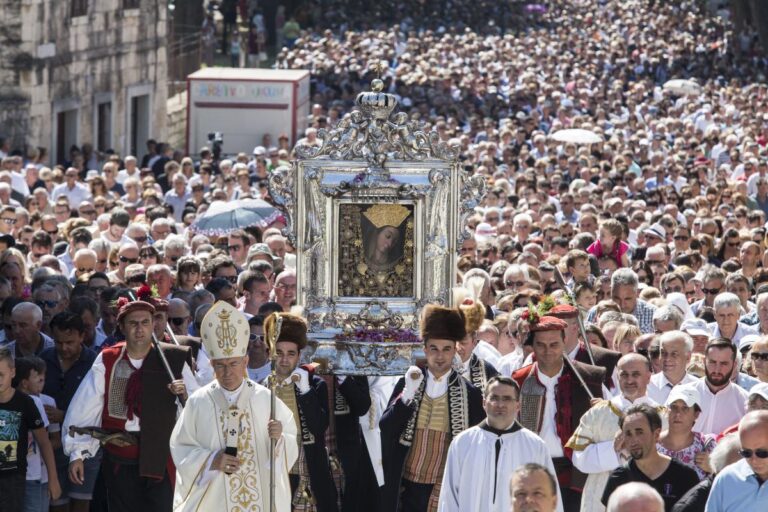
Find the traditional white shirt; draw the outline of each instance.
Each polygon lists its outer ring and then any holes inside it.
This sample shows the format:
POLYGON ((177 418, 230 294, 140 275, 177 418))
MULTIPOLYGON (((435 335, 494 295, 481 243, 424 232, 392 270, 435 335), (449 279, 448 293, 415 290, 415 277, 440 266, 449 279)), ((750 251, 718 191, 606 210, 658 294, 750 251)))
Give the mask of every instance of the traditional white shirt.
MULTIPOLYGON (((438 512, 463 512, 467 511, 498 512, 507 512, 512 509, 510 499, 509 482, 512 474, 517 468, 529 463, 537 463, 545 467, 554 475, 555 470, 547 447, 541 439, 532 432, 519 426, 501 433, 483 428, 484 423, 470 428, 457 436, 450 445, 443 477, 438 507, 438 512)), ((558 512, 563 510, 558 488, 558 512)))
MULTIPOLYGON (((647 396, 659 404, 665 404, 668 396, 675 385, 670 382, 662 371, 659 373, 652 375, 647 390, 647 396)), ((695 382, 698 378, 690 374, 686 373, 682 380, 676 385, 683 385, 695 382)))
POLYGON ((498 369, 499 362, 502 356, 498 350, 492 345, 481 339, 472 351, 481 360, 491 364, 494 368, 498 369))
MULTIPOLYGON (((69 432, 70 426, 84 427, 89 426, 100 426, 106 388, 105 381, 106 369, 103 360, 103 354, 99 353, 94 361, 93 365, 81 382, 67 410, 62 431, 69 432)), ((62 438, 64 453, 70 456, 70 461, 89 458, 95 455, 99 448, 99 442, 91 437, 84 435, 69 436, 65 434, 62 438)), ((182 370, 182 377, 189 396, 200 387, 199 386, 189 366, 185 363, 182 370)), ((134 415, 133 419, 126 419, 125 430, 129 432, 140 432, 140 419, 138 415, 134 415)), ((143 364, 143 359, 136 359, 130 358, 131 365, 138 370, 143 364)))
POLYGON ((435 377, 429 369, 427 372, 427 380, 425 392, 430 398, 434 399, 442 396, 447 392, 449 375, 450 377, 450 372, 448 372, 440 378, 435 377))
POLYGON ((546 389, 545 402, 545 406, 543 414, 541 427, 539 435, 548 447, 552 458, 564 456, 562 442, 557 432, 555 417, 557 410, 555 395, 555 388, 562 373, 562 368, 554 377, 549 377, 545 375, 540 371, 537 372, 538 379, 546 389))
POLYGON ((704 434, 719 434, 727 428, 739 422, 746 413, 746 403, 749 395, 745 390, 731 382, 724 388, 716 393, 712 392, 706 382, 706 377, 698 378, 695 382, 685 385, 698 390, 701 400, 701 407, 702 411, 692 430, 704 434))
POLYGON ((524 356, 524 352, 519 346, 515 350, 501 357, 497 371, 502 375, 506 377, 511 377, 512 373, 523 366, 524 356))

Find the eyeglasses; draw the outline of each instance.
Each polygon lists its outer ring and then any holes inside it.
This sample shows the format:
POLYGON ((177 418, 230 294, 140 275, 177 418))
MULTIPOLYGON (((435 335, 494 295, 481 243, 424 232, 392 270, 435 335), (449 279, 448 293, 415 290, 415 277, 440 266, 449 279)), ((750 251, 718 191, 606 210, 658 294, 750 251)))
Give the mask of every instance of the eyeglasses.
POLYGON ((763 353, 757 352, 752 352, 751 354, 751 358, 756 361, 758 360, 761 361, 768 361, 768 352, 761 352, 763 353))
POLYGON ((3 222, 4 222, 7 224, 13 224, 17 221, 16 220, 15 218, 2 218, 3 222))
POLYGON ((96 215, 97 211, 96 213, 95 209, 93 210, 82 211, 79 213, 83 216, 89 216, 96 215))
POLYGON ((141 244, 145 243, 148 239, 148 237, 146 236, 141 236, 139 237, 132 237, 133 240, 137 243, 141 244))
POLYGON ((175 263, 182 257, 180 256, 169 256, 168 259, 174 263, 175 263))
POLYGON ((223 279, 225 279, 232 284, 236 284, 237 282, 238 277, 236 276, 216 276, 223 279))
POLYGON ((721 292, 721 288, 716 289, 712 289, 702 288, 702 292, 708 295, 716 295, 721 292))
POLYGON ((297 285, 295 284, 289 285, 282 283, 279 284, 274 286, 277 288, 289 290, 295 290, 297 289, 297 285))
POLYGON ((673 237, 675 241, 688 241, 690 237, 682 235, 678 235, 673 237))
POLYGON ((58 227, 57 229, 51 230, 45 230, 46 233, 50 235, 57 235, 58 233, 58 227))
POLYGON ((261 335, 251 334, 249 337, 249 343, 253 343, 260 342, 263 340, 263 335, 261 335))
POLYGON ((679 286, 680 287, 669 287, 664 289, 664 293, 666 294, 675 293, 683 293, 683 287, 679 286))
POLYGON ((124 256, 119 256, 119 261, 123 263, 127 263, 132 264, 138 263, 139 259, 140 258, 128 258, 124 256))
POLYGON ((48 300, 38 300, 40 301, 35 301, 35 304, 42 309, 52 309, 56 307, 58 303, 58 301, 48 300))
POLYGON ((92 268, 88 268, 82 267, 84 268, 77 268, 78 272, 81 273, 87 273, 92 272, 96 269, 92 268))
POLYGON ((750 449, 743 449, 738 452, 743 458, 748 459, 754 456, 761 459, 765 459, 768 458, 768 449, 759 449, 754 450, 750 449))
POLYGON ((169 317, 168 320, 170 322, 177 327, 182 325, 187 319, 187 317, 169 317))

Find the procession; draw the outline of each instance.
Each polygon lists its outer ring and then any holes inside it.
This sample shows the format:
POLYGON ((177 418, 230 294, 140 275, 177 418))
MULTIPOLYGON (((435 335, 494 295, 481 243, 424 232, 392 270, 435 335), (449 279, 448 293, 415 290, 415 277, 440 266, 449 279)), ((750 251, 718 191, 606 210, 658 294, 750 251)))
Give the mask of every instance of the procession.
MULTIPOLYGON (((166 96, 145 85, 129 86, 123 96, 94 92, 94 108, 59 99, 41 111, 47 135, 36 137, 41 121, 19 123, 0 100, 0 294, 0 512, 698 512, 768 511, 768 50, 758 3, 642 0, 464 1, 200 1, 199 13, 177 1, 153 14, 148 1, 109 0, 109 8, 79 0, 66 10, 74 30, 102 30, 102 11, 148 31, 152 23, 185 29, 181 16, 200 16, 192 38, 199 65, 166 89, 178 91, 184 123, 148 104, 166 96)), ((67 50, 60 38, 28 58, 12 57, 26 95, 41 95, 31 84, 40 78, 74 90, 57 70, 67 50)), ((146 78, 167 62, 159 58, 135 72, 146 78)), ((95 85, 104 70, 94 64, 84 75, 95 85)), ((180 47, 167 47, 169 77, 180 47)))

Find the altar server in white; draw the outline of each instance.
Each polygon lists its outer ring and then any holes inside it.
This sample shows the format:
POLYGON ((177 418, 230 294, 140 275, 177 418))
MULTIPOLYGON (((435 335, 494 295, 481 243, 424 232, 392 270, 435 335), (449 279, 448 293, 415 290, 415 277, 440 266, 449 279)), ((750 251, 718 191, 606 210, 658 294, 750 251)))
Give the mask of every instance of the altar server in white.
MULTIPOLYGON (((529 463, 538 463, 555 475, 555 471, 547 445, 535 434, 520 425, 516 420, 519 409, 519 389, 517 383, 510 378, 497 376, 488 381, 483 402, 487 419, 459 434, 450 445, 439 500, 438 512, 482 511, 486 512, 508 512, 511 508, 509 485, 510 479, 515 469, 529 463)), ((563 511, 558 489, 557 511, 563 511)))
POLYGON ((232 512, 265 511, 269 509, 270 491, 270 439, 277 440, 275 452, 275 511, 290 512, 290 486, 287 472, 299 456, 295 423, 288 407, 282 401, 276 400, 275 420, 270 421, 270 390, 247 378, 247 350, 250 332, 246 317, 226 302, 220 301, 215 304, 206 315, 201 326, 202 342, 211 360, 216 379, 191 396, 172 433, 170 445, 177 472, 174 505, 174 511, 211 510, 232 512))

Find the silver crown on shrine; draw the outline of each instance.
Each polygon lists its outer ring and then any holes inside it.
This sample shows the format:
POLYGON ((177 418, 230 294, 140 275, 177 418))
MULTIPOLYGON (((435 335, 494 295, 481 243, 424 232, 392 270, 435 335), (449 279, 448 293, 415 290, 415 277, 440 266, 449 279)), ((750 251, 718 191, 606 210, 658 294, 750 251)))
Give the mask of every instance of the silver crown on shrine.
POLYGON ((371 81, 371 92, 363 92, 358 95, 355 101, 356 104, 366 117, 383 120, 387 120, 390 116, 392 112, 399 103, 394 95, 382 92, 384 88, 384 82, 378 78, 371 81))

